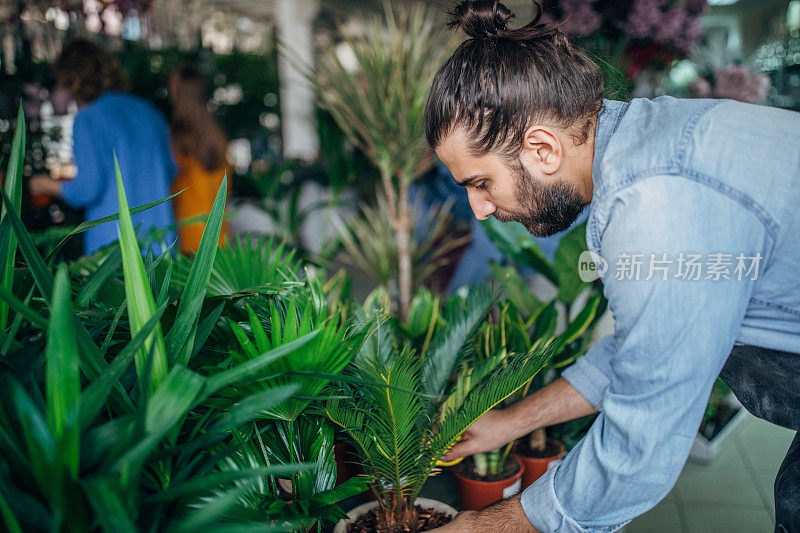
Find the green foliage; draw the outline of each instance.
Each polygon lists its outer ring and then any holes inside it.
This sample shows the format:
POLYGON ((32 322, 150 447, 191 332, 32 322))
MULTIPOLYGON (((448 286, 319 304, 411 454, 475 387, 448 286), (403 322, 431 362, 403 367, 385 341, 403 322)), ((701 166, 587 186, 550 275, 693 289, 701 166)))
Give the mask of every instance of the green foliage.
MULTIPOLYGON (((269 240, 234 246, 228 255, 216 249, 224 208, 224 182, 211 212, 197 255, 182 266, 168 252, 142 257, 118 172, 120 244, 69 265, 50 266, 37 250, 10 195, 0 190, 5 210, 2 225, 14 235, 27 269, 0 290, 0 299, 7 305, 9 322, 1 331, 0 399, 0 521, 8 531, 279 531, 319 518, 341 516, 336 502, 362 488, 357 481, 332 490, 330 427, 320 428, 321 418, 303 418, 297 437, 303 451, 280 461, 241 464, 236 459, 260 444, 261 432, 252 430, 274 413, 288 413, 296 419, 341 367, 354 356, 369 330, 320 304, 321 294, 312 295, 313 304, 299 307, 289 288, 306 283, 317 291, 316 281, 299 281, 292 252, 269 240), (228 352, 229 319, 247 311, 264 327, 254 335, 262 350, 242 358, 228 352), (299 490, 308 492, 302 507, 287 509, 269 487, 282 477, 297 477, 299 490), (293 371, 293 361, 319 362, 312 376, 293 371), (255 508, 243 495, 253 485, 262 487, 255 508), (331 361, 320 360, 320 346, 324 346, 331 361), (263 301, 270 315, 256 315, 263 301), (261 268, 270 270, 253 275, 248 271, 261 268)), ((0 256, 0 270, 6 271, 11 255, 0 256)))
POLYGON ((427 477, 436 471, 437 461, 475 420, 519 389, 546 365, 551 353, 545 345, 509 358, 506 364, 497 366, 476 376, 458 402, 448 401, 454 391, 452 377, 472 353, 476 333, 496 299, 487 286, 474 287, 466 296, 455 296, 445 305, 440 326, 434 312, 429 314, 435 331, 423 356, 414 348, 415 342, 405 337, 397 321, 387 321, 364 347, 347 371, 352 380, 334 386, 335 396, 325 403, 326 414, 350 436, 358 450, 366 472, 376 480, 373 489, 379 498, 387 527, 401 527, 413 518, 413 503, 427 477))

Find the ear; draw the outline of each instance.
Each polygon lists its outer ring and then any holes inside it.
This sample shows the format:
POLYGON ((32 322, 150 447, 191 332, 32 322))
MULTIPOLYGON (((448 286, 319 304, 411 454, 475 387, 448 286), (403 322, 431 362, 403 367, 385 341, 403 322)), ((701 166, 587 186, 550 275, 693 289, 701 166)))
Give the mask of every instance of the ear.
POLYGON ((533 125, 526 130, 523 139, 521 157, 526 164, 537 167, 545 174, 553 174, 560 168, 563 157, 563 148, 561 142, 553 129, 546 126, 538 125, 533 125))

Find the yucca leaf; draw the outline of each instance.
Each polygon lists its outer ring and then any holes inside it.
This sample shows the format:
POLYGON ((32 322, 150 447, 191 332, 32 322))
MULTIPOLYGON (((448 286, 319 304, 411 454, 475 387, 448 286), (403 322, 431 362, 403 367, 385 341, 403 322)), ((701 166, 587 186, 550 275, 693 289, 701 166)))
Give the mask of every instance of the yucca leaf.
MULTIPOLYGON (((24 158, 26 131, 24 115, 21 103, 18 112, 15 130, 12 142, 11 155, 5 177, 5 192, 12 201, 4 205, 0 217, 0 223, 5 219, 7 210, 13 210, 19 215, 21 208, 22 184, 22 172, 24 164, 24 158)), ((17 240, 13 233, 8 233, 8 237, 3 240, 0 249, 0 257, 3 261, 0 273, 0 287, 12 293, 17 240)), ((0 330, 7 329, 9 306, 0 300, 0 330)))
POLYGON ((59 447, 59 457, 73 478, 77 480, 79 464, 79 438, 80 434, 79 411, 80 383, 79 357, 73 317, 74 312, 70 298, 70 287, 66 267, 62 264, 57 271, 50 308, 50 317, 47 333, 46 363, 47 419, 51 431, 59 447))
MULTIPOLYGON (((168 354, 176 354, 170 358, 177 364, 181 364, 180 361, 176 361, 175 358, 180 358, 181 349, 188 348, 190 355, 194 345, 194 337, 197 328, 199 315, 206 297, 206 291, 202 290, 199 294, 195 295, 194 301, 184 307, 183 311, 176 315, 175 321, 167 334, 165 341, 166 350, 168 354)), ((182 302, 189 297, 184 293, 181 298, 182 302)))
MULTIPOLYGON (((119 219, 119 212, 111 215, 98 219, 81 223, 59 242, 45 257, 45 261, 49 262, 63 247, 73 236, 86 231, 102 224, 115 221, 119 219)), ((134 215, 169 201, 181 193, 177 193, 167 197, 134 207, 130 209, 130 214, 134 215)))
POLYGON ((180 366, 176 366, 166 377, 147 401, 144 422, 144 436, 127 452, 116 461, 112 469, 119 472, 136 470, 143 462, 156 448, 167 433, 174 430, 175 426, 195 404, 206 383, 206 379, 198 374, 180 366))
POLYGON ((179 353, 177 363, 187 367, 192 351, 192 344, 191 340, 196 332, 199 309, 195 301, 200 294, 206 292, 206 288, 212 272, 218 247, 218 241, 223 219, 227 186, 227 177, 223 177, 222 181, 203 232, 197 253, 193 259, 191 268, 182 293, 176 316, 176 321, 181 319, 183 314, 189 312, 192 317, 190 325, 185 332, 181 331, 173 339, 173 343, 170 347, 171 353, 179 353))
POLYGON ((35 326, 44 329, 47 325, 47 320, 34 310, 27 305, 4 287, 0 287, 0 299, 8 305, 10 309, 11 309, 35 326))
MULTIPOLYGON (((148 319, 155 314, 155 303, 133 226, 118 162, 115 154, 114 159, 120 214, 119 237, 123 266, 125 289, 128 305, 128 313, 132 335, 136 334, 148 319)), ((157 325, 136 358, 137 371, 141 377, 143 372, 144 362, 152 346, 153 352, 151 391, 156 390, 168 373, 166 350, 160 324, 157 325)))
POLYGON ((101 528, 107 533, 138 533, 139 529, 132 518, 126 510, 117 487, 117 482, 103 478, 92 478, 81 483, 96 517, 100 523, 101 528))
POLYGON ((14 515, 12 510, 8 504, 1 491, 0 492, 0 516, 2 516, 7 533, 23 533, 18 521, 14 515))
POLYGON ((20 250, 26 262, 28 268, 42 296, 48 301, 52 293, 53 277, 35 246, 29 233, 24 226, 17 211, 15 209, 14 204, 4 190, 0 189, 5 210, 5 218, 9 221, 18 241, 20 250))
POLYGON ((122 262, 121 249, 118 247, 114 247, 110 254, 105 258, 99 268, 92 273, 84 282, 82 287, 75 300, 75 304, 80 307, 86 307, 89 303, 98 293, 103 287, 109 279, 115 275, 122 262))
POLYGON ((26 449, 26 457, 40 489, 49 497, 53 498, 53 491, 59 488, 51 484, 61 473, 55 466, 57 451, 57 445, 44 416, 22 387, 15 379, 11 383, 11 398, 17 419, 22 430, 23 439, 26 449))
POLYGON ((221 485, 248 478, 272 476, 279 477, 286 477, 301 471, 312 469, 314 465, 309 462, 289 465, 276 465, 256 468, 228 470, 194 478, 190 481, 173 485, 147 498, 147 502, 160 502, 173 500, 178 498, 200 494, 216 489, 221 485))
POLYGON ((105 371, 96 379, 92 381, 80 395, 80 425, 83 430, 87 429, 93 420, 106 404, 106 400, 113 387, 118 384, 119 379, 132 362, 135 356, 142 348, 166 309, 166 304, 163 304, 133 337, 129 343, 118 353, 105 371))

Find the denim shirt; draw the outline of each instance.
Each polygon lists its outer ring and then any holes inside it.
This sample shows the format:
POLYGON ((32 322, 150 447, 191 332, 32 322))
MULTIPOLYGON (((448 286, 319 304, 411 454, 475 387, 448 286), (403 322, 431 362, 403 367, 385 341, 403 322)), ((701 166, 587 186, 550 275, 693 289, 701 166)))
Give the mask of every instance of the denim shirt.
POLYGON ((521 503, 528 518, 542 532, 614 531, 660 502, 675 484, 698 430, 712 386, 735 343, 748 344, 800 354, 800 113, 723 100, 686 100, 662 97, 653 100, 635 99, 629 103, 604 100, 596 130, 592 175, 594 188, 586 234, 588 247, 603 277, 604 291, 615 319, 615 333, 604 338, 562 375, 600 412, 585 438, 557 465, 523 492, 521 503))

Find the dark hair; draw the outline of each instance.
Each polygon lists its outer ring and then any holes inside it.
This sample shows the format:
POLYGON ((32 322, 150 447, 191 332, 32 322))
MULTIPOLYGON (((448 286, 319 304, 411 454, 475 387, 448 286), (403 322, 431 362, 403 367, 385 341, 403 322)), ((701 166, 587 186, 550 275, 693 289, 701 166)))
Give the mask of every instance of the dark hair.
POLYGON ((97 45, 87 40, 79 39, 71 42, 65 47, 54 65, 54 72, 58 84, 65 89, 75 98, 84 103, 90 103, 107 91, 127 91, 127 83, 119 63, 112 55, 97 45))
POLYGON ((587 140, 592 122, 601 104, 604 92, 603 77, 599 67, 581 51, 573 46, 557 25, 540 24, 541 6, 535 2, 536 15, 530 23, 516 29, 508 29, 507 22, 515 16, 508 8, 495 0, 461 1, 451 14, 450 27, 460 27, 469 38, 462 43, 436 74, 426 106, 425 129, 428 143, 434 148, 457 127, 464 127, 472 139, 472 151, 479 155, 496 149, 508 156, 518 155, 526 128, 536 122, 549 122, 569 130, 578 144, 587 140))
POLYGON ((228 140, 226 135, 216 119, 207 108, 207 79, 196 67, 189 65, 178 65, 171 73, 169 98, 173 106, 171 126, 171 136, 174 150, 178 153, 195 158, 207 172, 211 172, 219 169, 226 163, 225 159, 228 140))

